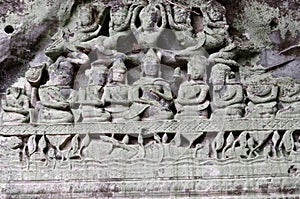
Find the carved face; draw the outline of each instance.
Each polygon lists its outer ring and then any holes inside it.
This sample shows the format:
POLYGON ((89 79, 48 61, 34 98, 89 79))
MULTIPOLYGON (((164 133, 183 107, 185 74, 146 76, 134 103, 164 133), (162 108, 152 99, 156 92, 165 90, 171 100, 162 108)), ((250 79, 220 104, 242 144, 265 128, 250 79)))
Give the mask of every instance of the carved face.
POLYGON ((55 68, 55 71, 51 71, 54 73, 52 74, 50 74, 50 79, 52 76, 54 82, 59 85, 67 85, 65 86, 71 85, 73 79, 73 75, 74 73, 72 64, 66 61, 62 61, 64 62, 60 62, 57 68, 55 68))
POLYGON ((154 77, 158 77, 159 76, 160 68, 160 64, 155 62, 145 62, 144 65, 144 72, 146 76, 154 77))
POLYGON ((78 13, 78 17, 80 18, 80 25, 83 26, 87 26, 90 22, 91 24, 92 15, 91 17, 91 12, 92 12, 91 8, 87 7, 81 7, 81 8, 78 13))
POLYGON ((190 76, 192 80, 203 80, 204 75, 205 71, 205 68, 200 66, 198 66, 194 64, 189 64, 188 67, 188 73, 190 76))
POLYGON ((160 10, 155 7, 156 6, 150 6, 152 7, 147 7, 142 10, 140 16, 141 24, 144 30, 150 30, 156 27, 158 23, 161 19, 160 10))
POLYGON ((122 9, 120 10, 119 10, 112 14, 112 16, 113 24, 118 26, 123 24, 127 16, 127 13, 125 9, 124 10, 122 9))
POLYGON ((90 73, 89 81, 91 85, 95 85, 104 86, 106 82, 107 76, 107 72, 100 70, 93 70, 91 74, 90 73))
POLYGON ((42 70, 41 68, 37 68, 31 67, 33 68, 29 68, 27 72, 25 74, 27 81, 31 83, 37 83, 41 78, 42 74, 42 70))
POLYGON ((188 15, 188 11, 180 7, 176 6, 174 6, 174 21, 177 23, 185 23, 187 19, 188 15))
POLYGON ((208 11, 208 13, 210 20, 214 22, 218 21, 222 21, 223 19, 223 14, 216 9, 212 8, 211 7, 208 11))
POLYGON ((121 69, 113 69, 112 74, 112 78, 113 82, 117 82, 124 83, 125 81, 126 71, 121 69))
POLYGON ((227 80, 229 75, 231 71, 230 67, 229 67, 226 65, 220 64, 216 64, 212 69, 211 73, 210 82, 211 82, 215 85, 224 85, 226 80, 227 80))

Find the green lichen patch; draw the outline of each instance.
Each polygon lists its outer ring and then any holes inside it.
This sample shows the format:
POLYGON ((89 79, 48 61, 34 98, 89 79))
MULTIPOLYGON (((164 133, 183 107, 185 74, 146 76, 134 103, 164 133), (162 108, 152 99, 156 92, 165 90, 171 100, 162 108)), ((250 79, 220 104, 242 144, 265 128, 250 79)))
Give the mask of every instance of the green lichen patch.
POLYGON ((288 33, 295 36, 299 30, 300 22, 295 19, 292 13, 283 14, 280 8, 272 7, 266 3, 262 2, 258 2, 253 0, 252 1, 246 2, 244 8, 243 14, 236 18, 234 22, 234 26, 258 46, 261 47, 263 46, 266 47, 270 46, 271 42, 268 35, 273 31, 279 31, 283 39, 288 33))
POLYGON ((280 14, 278 9, 271 8, 270 6, 265 3, 261 3, 254 1, 250 1, 245 3, 243 15, 242 13, 234 22, 234 26, 241 32, 249 39, 254 42, 257 46, 261 47, 263 46, 270 45, 271 43, 268 37, 268 32, 269 34, 272 30, 270 24, 273 18, 278 18, 280 14))

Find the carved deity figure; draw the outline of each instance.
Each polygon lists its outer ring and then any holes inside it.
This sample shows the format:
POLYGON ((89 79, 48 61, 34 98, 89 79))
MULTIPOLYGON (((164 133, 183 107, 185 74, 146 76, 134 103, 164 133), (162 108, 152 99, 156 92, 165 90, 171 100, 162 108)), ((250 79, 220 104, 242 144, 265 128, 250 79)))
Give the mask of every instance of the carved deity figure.
POLYGON ((186 8, 176 5, 174 5, 173 8, 173 17, 174 21, 172 21, 172 18, 169 18, 169 23, 172 23, 172 25, 171 25, 173 29, 182 30, 188 30, 186 29, 192 30, 190 16, 190 14, 186 8))
POLYGON ((160 59, 152 49, 150 49, 145 56, 142 61, 142 75, 140 79, 133 83, 132 93, 133 103, 130 107, 129 113, 126 117, 127 119, 144 120, 157 120, 172 119, 174 115, 170 108, 173 100, 170 85, 165 79, 161 78, 160 63, 160 59))
POLYGON ((136 7, 134 6, 133 5, 128 8, 128 6, 121 7, 116 10, 115 11, 110 13, 111 21, 110 19, 109 30, 110 36, 113 36, 121 32, 125 32, 130 26, 130 22, 134 8, 136 7))
POLYGON ((72 64, 66 58, 61 56, 57 60, 54 64, 50 65, 48 69, 49 75, 49 79, 46 84, 41 86, 39 90, 39 94, 41 106, 39 110, 38 117, 38 123, 72 123, 74 119, 71 111, 70 102, 74 94, 74 90, 72 88, 73 84, 74 72, 74 68, 72 64))
POLYGON ((123 43, 130 44, 130 42, 132 42, 129 38, 130 32, 131 34, 130 27, 130 22, 133 14, 133 10, 137 7, 132 5, 133 6, 128 7, 128 6, 121 7, 117 9, 110 13, 109 33, 109 37, 103 36, 99 37, 95 40, 90 41, 91 45, 92 45, 96 43, 97 45, 98 51, 100 50, 103 55, 101 56, 105 56, 109 55, 114 56, 112 55, 116 53, 116 51, 122 50, 121 51, 127 52, 131 50, 132 46, 127 46, 126 45, 127 49, 122 49, 123 43), (102 48, 103 45, 103 50, 102 48))
POLYGON ((25 87, 24 82, 18 82, 14 84, 11 87, 6 90, 6 98, 1 100, 3 111, 1 114, 2 122, 4 124, 12 124, 25 123, 29 122, 29 107, 30 103, 29 102, 29 98, 25 93, 25 87))
POLYGON ((212 118, 239 118, 243 116, 244 108, 245 107, 244 102, 244 98, 242 85, 236 80, 235 73, 231 71, 230 67, 224 64, 217 64, 212 67, 211 77, 211 81, 213 84, 213 109, 212 118))
POLYGON ((190 12, 188 8, 183 7, 175 5, 173 7, 169 6, 166 7, 168 16, 168 21, 171 29, 174 33, 176 37, 177 41, 178 41, 182 48, 186 48, 190 46, 193 46, 197 42, 193 36, 193 29, 191 25, 190 12))
POLYGON ((80 87, 78 94, 78 102, 80 105, 82 112, 82 122, 100 122, 109 121, 111 117, 109 113, 105 111, 103 107, 104 107, 103 97, 104 89, 106 83, 108 72, 107 67, 103 65, 99 65, 96 60, 96 62, 92 63, 91 69, 87 70, 86 71, 86 75, 89 79, 89 83, 87 87, 80 87))
POLYGON ((176 37, 176 42, 172 41, 170 42, 174 43, 178 43, 179 46, 174 45, 171 50, 167 50, 163 51, 166 56, 170 59, 174 59, 177 61, 183 61, 181 60, 189 61, 190 57, 202 55, 203 56, 209 56, 204 46, 206 38, 205 32, 203 30, 203 26, 202 22, 201 11, 193 11, 192 7, 182 5, 180 6, 175 5, 173 6, 167 6, 168 16, 168 21, 171 29, 173 33, 176 37), (168 56, 169 52, 172 56, 168 56))
POLYGON ((188 64, 188 74, 190 78, 186 81, 181 84, 179 90, 178 94, 178 98, 174 101, 177 109, 177 114, 174 118, 179 119, 204 118, 208 118, 208 112, 207 110, 210 103, 208 99, 208 95, 209 87, 206 82, 206 58, 202 56, 200 60, 199 58, 195 57, 194 56, 188 64))
POLYGON ((53 60, 55 61, 58 57, 69 50, 74 51, 76 50, 76 46, 84 46, 89 49, 92 46, 86 42, 88 42, 100 35, 101 28, 103 27, 104 18, 106 13, 105 10, 105 6, 101 5, 100 3, 96 4, 90 3, 81 3, 76 5, 76 9, 74 9, 71 15, 68 19, 52 38, 53 42, 45 50, 45 54, 53 60))
MULTIPOLYGON (((175 6, 166 6, 167 10, 168 20, 170 27, 173 33, 176 37, 176 41, 169 41, 176 44, 176 42, 180 45, 176 46, 175 44, 171 49, 176 49, 169 52, 169 53, 173 54, 176 60, 184 60, 188 61, 190 57, 196 56, 198 55, 207 56, 207 52, 203 47, 205 40, 205 33, 197 29, 202 29, 202 25, 197 23, 195 28, 198 30, 194 30, 191 21, 191 16, 192 8, 183 6, 173 5, 175 6)), ((168 51, 170 50, 166 50, 167 53, 165 53, 168 57, 168 51)))
POLYGON ((140 48, 150 48, 157 47, 158 45, 158 40, 165 29, 167 23, 165 9, 161 4, 157 4, 149 3, 147 6, 143 7, 141 11, 139 12, 138 16, 136 16, 138 12, 133 16, 133 19, 131 23, 131 28, 140 48), (135 23, 138 17, 141 23, 141 27, 136 27, 135 23))
POLYGON ((246 117, 255 118, 272 118, 274 117, 277 110, 277 105, 278 87, 274 84, 268 82, 268 79, 263 79, 265 80, 261 80, 253 82, 247 85, 246 91, 249 101, 246 108, 246 117))
POLYGON ((208 3, 203 10, 203 24, 204 28, 203 31, 205 34, 205 39, 204 48, 207 49, 213 49, 222 47, 227 44, 229 40, 230 40, 229 35, 227 30, 229 26, 227 24, 225 16, 225 8, 220 4, 213 1, 208 2, 208 3))
POLYGON ((135 47, 137 42, 134 37, 130 29, 130 23, 132 20, 132 15, 139 10, 137 5, 134 4, 129 6, 120 7, 116 9, 114 8, 110 13, 109 32, 109 36, 101 35, 96 38, 91 40, 84 43, 84 45, 88 47, 91 46, 92 51, 96 54, 98 61, 102 60, 102 64, 107 66, 111 64, 115 60, 125 56, 123 53, 131 52, 135 47))
POLYGON ((280 85, 279 100, 279 101, 282 106, 283 107, 279 110, 278 111, 276 115, 277 118, 299 118, 300 116, 300 84, 299 84, 292 82, 288 82, 290 83, 280 85))
POLYGON ((76 11, 71 19, 70 24, 69 22, 68 27, 73 28, 75 29, 76 33, 75 38, 82 42, 87 41, 96 37, 99 35, 102 25, 102 21, 101 21, 103 17, 101 12, 104 12, 104 7, 98 6, 100 5, 85 3, 83 3, 78 5, 76 11))
POLYGON ((105 108, 106 111, 110 113, 112 117, 112 121, 116 121, 124 119, 124 115, 129 108, 131 95, 130 94, 130 87, 127 83, 127 69, 123 61, 122 60, 118 60, 113 63, 113 65, 110 69, 110 73, 109 82, 105 87, 104 89, 103 100, 105 108))

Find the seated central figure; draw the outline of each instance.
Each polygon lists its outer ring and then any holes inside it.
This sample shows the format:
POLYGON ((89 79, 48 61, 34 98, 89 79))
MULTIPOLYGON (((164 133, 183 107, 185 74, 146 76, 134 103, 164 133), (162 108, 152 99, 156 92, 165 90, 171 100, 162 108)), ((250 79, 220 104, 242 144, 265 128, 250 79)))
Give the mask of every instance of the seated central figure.
POLYGON ((142 75, 140 79, 133 83, 132 93, 133 103, 130 108, 126 119, 139 120, 155 120, 172 119, 174 115, 170 108, 172 104, 173 100, 171 90, 169 83, 165 80, 161 78, 160 63, 160 59, 151 48, 145 56, 142 61, 142 75))

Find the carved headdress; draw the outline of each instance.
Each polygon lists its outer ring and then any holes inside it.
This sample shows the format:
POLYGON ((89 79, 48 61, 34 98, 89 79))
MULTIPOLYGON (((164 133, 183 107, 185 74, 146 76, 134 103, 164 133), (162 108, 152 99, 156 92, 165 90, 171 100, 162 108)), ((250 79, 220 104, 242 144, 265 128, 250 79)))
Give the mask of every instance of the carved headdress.
POLYGON ((97 85, 101 84, 103 85, 105 84, 108 72, 108 68, 99 62, 95 61, 96 62, 91 63, 91 68, 85 71, 85 75, 89 78, 89 84, 92 85, 97 85), (100 75, 101 74, 103 75, 100 75))
POLYGON ((149 49, 144 57, 143 56, 142 63, 146 64, 144 63, 160 63, 161 61, 161 60, 160 56, 157 55, 152 48, 150 49, 149 49))
POLYGON ((153 49, 149 49, 145 56, 143 58, 141 62, 142 66, 141 71, 142 69, 142 76, 144 76, 144 68, 148 66, 155 65, 159 66, 159 77, 161 77, 161 72, 160 70, 161 66, 160 61, 161 63, 161 57, 156 54, 153 49))
MULTIPOLYGON (((109 83, 110 82, 114 81, 111 79, 113 79, 112 75, 113 77, 113 73, 114 69, 116 71, 123 71, 125 73, 127 72, 127 68, 123 61, 121 60, 123 59, 119 59, 115 61, 114 62, 111 68, 110 69, 109 83)), ((125 75, 125 84, 127 84, 127 75, 125 75)))
POLYGON ((152 3, 150 3, 145 7, 141 10, 140 15, 139 15, 141 19, 147 16, 151 15, 152 18, 150 19, 153 19, 153 22, 158 22, 158 21, 161 16, 161 12, 156 6, 156 5, 151 2, 152 3))
POLYGON ((210 82, 214 84, 215 85, 224 85, 226 80, 226 78, 229 74, 231 72, 231 68, 228 65, 224 64, 219 64, 221 63, 214 65, 212 68, 210 80, 210 82))
POLYGON ((113 70, 122 70, 127 71, 127 68, 124 63, 121 59, 119 59, 115 61, 110 69, 113 70))
POLYGON ((202 78, 205 82, 207 78, 206 72, 206 68, 209 64, 206 57, 202 56, 193 56, 188 63, 188 75, 191 75, 191 68, 196 69, 201 75, 201 80, 202 78))

